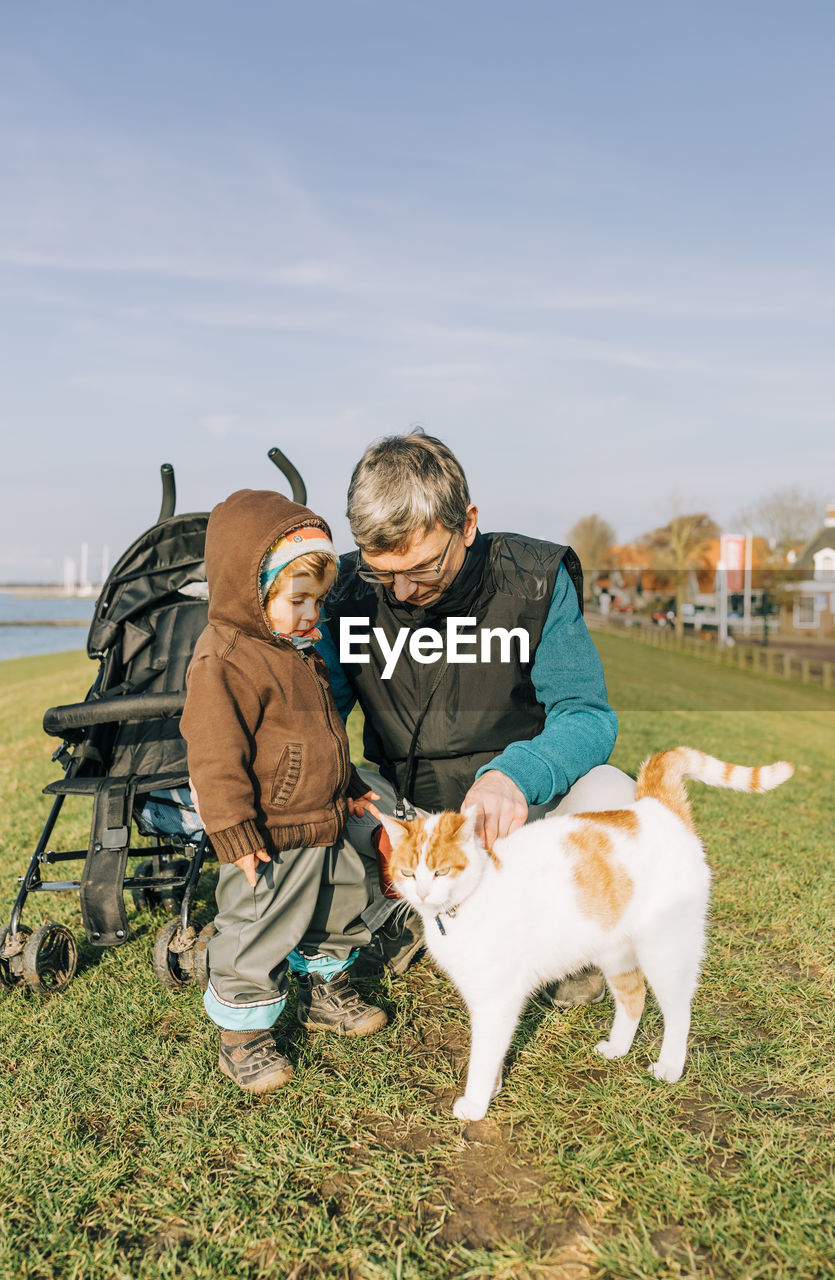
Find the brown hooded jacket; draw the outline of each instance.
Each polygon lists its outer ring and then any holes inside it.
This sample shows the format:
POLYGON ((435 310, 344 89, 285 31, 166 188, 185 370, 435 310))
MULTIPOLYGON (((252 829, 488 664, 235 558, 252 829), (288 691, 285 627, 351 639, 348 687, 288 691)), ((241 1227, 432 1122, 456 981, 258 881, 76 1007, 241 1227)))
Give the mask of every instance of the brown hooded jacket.
POLYGON ((187 696, 180 727, 188 745, 189 768, 204 826, 220 861, 226 863, 264 848, 273 853, 299 846, 331 845, 337 841, 346 820, 348 789, 356 796, 367 789, 351 767, 346 732, 330 692, 325 664, 312 648, 302 649, 270 632, 260 593, 260 567, 273 542, 296 527, 315 526, 331 536, 326 521, 274 491, 240 490, 212 510, 207 527, 206 565, 209 588, 209 622, 199 638, 187 674, 187 696))

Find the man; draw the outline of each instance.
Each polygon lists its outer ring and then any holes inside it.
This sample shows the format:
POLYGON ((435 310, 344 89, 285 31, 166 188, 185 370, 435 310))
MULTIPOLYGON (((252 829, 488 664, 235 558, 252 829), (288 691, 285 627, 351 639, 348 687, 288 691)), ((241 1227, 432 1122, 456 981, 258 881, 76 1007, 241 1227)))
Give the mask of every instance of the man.
MULTIPOLYGON (((602 667, 581 615, 582 569, 571 548, 514 534, 481 534, 463 469, 443 442, 418 431, 384 439, 368 447, 353 474, 348 493, 348 515, 358 552, 342 557, 338 579, 326 604, 328 625, 319 648, 329 667, 336 701, 345 716, 358 700, 365 716, 364 754, 380 767, 380 776, 366 775, 389 814, 400 797, 425 810, 475 808, 476 830, 486 846, 554 808, 561 812, 620 807, 634 799, 634 782, 606 763, 615 741, 618 723, 607 699, 602 667)), ((375 936, 356 961, 354 973, 403 972, 422 944, 417 917, 389 919, 398 904, 385 897, 378 885, 370 818, 350 820, 348 836, 367 860, 373 901, 363 917, 375 936)), ((600 999, 604 993, 602 975, 590 971, 549 988, 550 999, 563 1008, 600 999)))

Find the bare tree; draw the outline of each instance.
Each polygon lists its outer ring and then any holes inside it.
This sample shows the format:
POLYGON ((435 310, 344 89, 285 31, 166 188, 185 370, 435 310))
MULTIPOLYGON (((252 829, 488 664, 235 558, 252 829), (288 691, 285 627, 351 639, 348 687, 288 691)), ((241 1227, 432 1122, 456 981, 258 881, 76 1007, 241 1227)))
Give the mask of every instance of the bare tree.
POLYGON ((569 531, 567 537, 568 544, 577 552, 584 569, 584 594, 587 599, 592 595, 592 584, 598 573, 611 566, 611 549, 615 540, 615 532, 611 525, 596 513, 578 519, 569 531))
POLYGON ((676 609, 675 628, 677 636, 682 636, 684 623, 682 608, 685 600, 687 578, 691 570, 706 567, 706 551, 711 541, 719 537, 719 529, 711 517, 704 513, 674 515, 667 524, 648 533, 640 539, 641 545, 649 552, 653 568, 670 570, 674 573, 676 609))
POLYGON ((787 487, 776 491, 745 508, 739 515, 738 523, 742 531, 749 529, 767 538, 779 558, 783 560, 788 551, 803 545, 811 539, 822 523, 825 502, 815 493, 795 487, 787 487))

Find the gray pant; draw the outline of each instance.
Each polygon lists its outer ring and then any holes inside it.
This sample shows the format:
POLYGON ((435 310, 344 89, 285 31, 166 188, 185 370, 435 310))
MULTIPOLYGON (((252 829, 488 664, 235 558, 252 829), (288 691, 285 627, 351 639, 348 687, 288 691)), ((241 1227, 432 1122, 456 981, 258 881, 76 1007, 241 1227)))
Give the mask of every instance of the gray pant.
MULTIPOLYGON (((565 796, 556 798, 544 805, 529 805, 528 822, 535 821, 551 812, 566 814, 624 807, 634 802, 635 781, 613 765, 601 765, 594 768, 575 782, 565 796)), ((361 915, 371 932, 378 930, 399 905, 398 901, 385 898, 379 886, 376 855, 370 836, 378 824, 373 817, 365 816, 348 819, 346 834, 362 859, 365 866, 368 884, 369 904, 361 915)), ((368 787, 380 795, 377 807, 388 815, 393 815, 397 797, 391 784, 379 774, 366 770, 358 770, 368 787)))
POLYGON ((369 902, 364 865, 356 849, 344 836, 335 846, 300 847, 274 854, 269 863, 260 863, 256 886, 251 887, 242 870, 233 864, 221 865, 216 894, 218 911, 215 920, 217 932, 209 944, 210 987, 222 1003, 240 1007, 274 1003, 287 990, 287 956, 297 947, 344 962, 353 949, 368 943, 371 933, 360 917, 369 902))

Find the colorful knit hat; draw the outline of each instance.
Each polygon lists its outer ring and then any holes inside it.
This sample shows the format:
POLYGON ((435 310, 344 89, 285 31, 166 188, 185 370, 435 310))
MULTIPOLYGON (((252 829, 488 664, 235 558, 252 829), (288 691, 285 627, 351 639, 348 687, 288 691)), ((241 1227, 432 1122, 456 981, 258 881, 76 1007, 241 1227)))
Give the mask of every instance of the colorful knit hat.
POLYGON ((314 552, 320 552, 332 558, 337 569, 339 564, 339 558, 333 544, 321 528, 302 526, 283 535, 269 549, 261 563, 260 572, 260 588, 262 596, 266 595, 270 585, 282 570, 296 558, 314 552))

